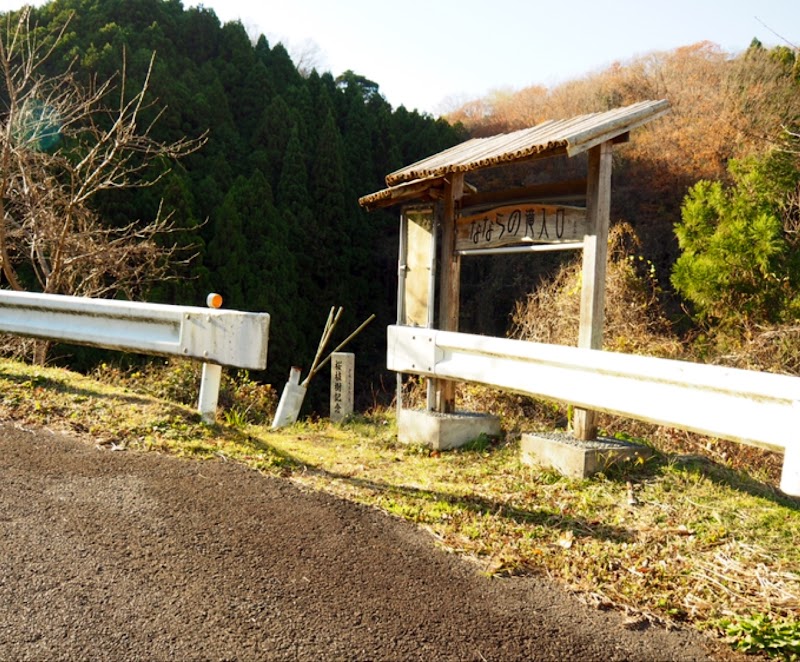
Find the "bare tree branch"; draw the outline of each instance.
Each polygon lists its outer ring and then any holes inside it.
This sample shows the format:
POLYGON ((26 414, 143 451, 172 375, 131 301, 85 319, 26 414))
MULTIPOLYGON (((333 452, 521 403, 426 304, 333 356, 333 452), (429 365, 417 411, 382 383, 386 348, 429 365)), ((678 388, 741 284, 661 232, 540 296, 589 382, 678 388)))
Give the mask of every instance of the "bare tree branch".
POLYGON ((45 292, 91 296, 138 295, 147 284, 167 278, 171 265, 179 260, 178 249, 158 239, 177 229, 172 215, 160 207, 154 220, 143 222, 137 219, 122 227, 110 227, 102 222, 92 204, 102 191, 152 186, 169 172, 165 164, 202 148, 207 135, 164 142, 153 138, 153 131, 163 112, 148 95, 155 59, 154 52, 140 88, 133 92, 127 86, 127 63, 124 52, 122 72, 110 80, 91 79, 88 86, 80 83, 71 62, 58 76, 46 75, 45 63, 54 55, 69 22, 43 36, 32 23, 30 9, 24 7, 15 21, 9 15, 4 26, 0 25, 0 97, 5 105, 0 110, 0 275, 13 290, 26 287, 19 275, 20 267, 35 276, 38 288, 45 292), (141 126, 145 111, 154 118, 141 126))

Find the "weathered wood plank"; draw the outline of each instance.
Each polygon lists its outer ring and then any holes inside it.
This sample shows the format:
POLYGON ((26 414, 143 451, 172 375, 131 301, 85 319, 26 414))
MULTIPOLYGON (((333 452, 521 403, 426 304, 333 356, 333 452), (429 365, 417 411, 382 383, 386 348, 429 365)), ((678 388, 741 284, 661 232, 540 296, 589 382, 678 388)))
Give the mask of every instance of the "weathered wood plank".
POLYGON ((424 327, 428 326, 428 309, 431 302, 431 280, 430 276, 433 246, 433 224, 432 209, 428 212, 407 212, 407 246, 404 303, 405 318, 402 322, 407 325, 424 327))
POLYGON ((502 206, 475 214, 461 216, 457 219, 456 250, 464 250, 505 246, 523 243, 558 243, 581 241, 588 231, 587 212, 585 208, 568 206, 531 203, 521 203, 514 205, 502 206))
MULTIPOLYGON (((584 241, 580 322, 578 346, 582 348, 602 349, 605 300, 605 287, 610 206, 612 162, 612 144, 608 141, 589 150, 589 167, 587 187, 587 212, 590 230, 584 241)), ((582 440, 595 439, 597 431, 594 412, 589 410, 576 409, 573 418, 573 430, 576 437, 582 440)))
POLYGON ((497 191, 466 192, 462 201, 462 213, 467 214, 472 214, 471 208, 480 207, 499 206, 527 201, 534 202, 555 202, 559 199, 566 198, 573 200, 579 200, 582 205, 585 198, 587 183, 585 178, 571 180, 504 189, 497 191))
MULTIPOLYGON (((442 238, 439 287, 440 291, 439 326, 440 330, 458 331, 460 304, 460 275, 461 257, 455 250, 456 240, 456 219, 457 209, 464 192, 464 173, 453 173, 446 182, 442 227, 442 238)), ((434 385, 436 411, 443 413, 452 413, 455 408, 455 382, 443 380, 437 380, 434 385)))

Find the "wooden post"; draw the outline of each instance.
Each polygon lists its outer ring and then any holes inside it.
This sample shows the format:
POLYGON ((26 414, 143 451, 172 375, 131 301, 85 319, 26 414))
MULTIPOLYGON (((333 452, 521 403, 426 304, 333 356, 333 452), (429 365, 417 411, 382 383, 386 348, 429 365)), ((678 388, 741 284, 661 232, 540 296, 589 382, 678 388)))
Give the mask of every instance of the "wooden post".
MULTIPOLYGON (((398 289, 397 324, 433 328, 434 310, 436 243, 437 220, 434 205, 424 207, 418 206, 412 208, 406 207, 401 212, 398 271, 398 289)), ((398 414, 402 410, 403 386, 402 374, 398 373, 396 379, 396 401, 398 414)), ((427 397, 429 410, 433 409, 433 390, 429 380, 427 397)))
MULTIPOLYGON (((578 346, 583 348, 602 349, 605 300, 605 288, 610 206, 612 160, 612 142, 605 142, 589 150, 587 193, 587 212, 589 232, 584 239, 582 281, 580 324, 578 346)), ((575 408, 572 428, 575 436, 582 441, 596 438, 595 411, 575 408)))
MULTIPOLYGON (((437 263, 437 259, 439 239, 439 233, 441 225, 441 206, 438 205, 432 208, 431 249, 429 256, 429 293, 426 328, 435 329, 436 313, 436 285, 438 277, 437 263)), ((437 396, 435 380, 428 379, 426 386, 426 407, 427 411, 434 411, 436 407, 436 400, 437 396)))
MULTIPOLYGON (((458 331, 460 295, 460 255, 455 251, 456 235, 456 214, 464 189, 464 173, 452 173, 446 181, 442 225, 441 263, 439 284, 440 288, 439 329, 447 331, 458 331)), ((452 413, 455 408, 455 382, 437 379, 434 384, 435 400, 435 411, 442 413, 452 413)))
MULTIPOLYGON (((404 208, 400 213, 399 234, 398 265, 398 276, 397 309, 396 321, 398 325, 405 324, 405 307, 406 285, 407 263, 407 235, 408 221, 404 208)), ((396 405, 398 418, 402 408, 403 374, 399 372, 396 375, 396 405)))

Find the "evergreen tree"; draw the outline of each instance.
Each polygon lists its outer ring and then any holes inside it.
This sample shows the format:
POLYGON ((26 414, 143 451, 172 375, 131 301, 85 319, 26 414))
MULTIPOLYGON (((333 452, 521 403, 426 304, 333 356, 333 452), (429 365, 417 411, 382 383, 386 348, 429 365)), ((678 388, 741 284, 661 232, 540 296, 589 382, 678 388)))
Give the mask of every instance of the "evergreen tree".
POLYGON ((191 183, 185 171, 181 170, 172 173, 167 177, 162 188, 163 206, 176 216, 183 219, 180 229, 164 238, 164 241, 179 247, 181 262, 175 265, 176 279, 167 281, 154 288, 151 299, 158 301, 170 302, 179 301, 189 304, 201 305, 212 288, 207 267, 204 263, 205 246, 200 233, 200 221, 195 214, 196 202, 191 190, 191 183))
POLYGON ((265 42, 256 46, 258 58, 262 62, 269 74, 271 88, 277 93, 282 93, 287 90, 303 85, 303 80, 282 43, 278 43, 270 50, 265 42))
POLYGON ((270 374, 279 380, 285 378, 296 351, 297 324, 294 307, 297 296, 297 277, 295 261, 289 245, 289 231, 274 205, 270 186, 259 170, 249 178, 238 176, 216 214, 215 236, 208 249, 209 260, 215 289, 222 294, 229 308, 258 312, 268 312, 271 316, 270 349, 270 374))
POLYGON ((359 197, 375 190, 376 184, 380 185, 380 175, 376 176, 373 160, 372 139, 374 120, 368 113, 366 103, 370 98, 378 93, 378 85, 356 75, 349 71, 345 76, 336 80, 341 92, 337 95, 340 100, 339 125, 344 145, 344 158, 349 199, 356 201, 359 197))
POLYGON ((281 94, 276 94, 260 114, 260 120, 252 136, 252 152, 251 159, 252 167, 260 169, 265 175, 272 186, 277 187, 281 172, 282 161, 286 152, 290 134, 295 124, 294 115, 281 94))
POLYGON ((800 178, 795 156, 786 152, 775 151, 765 157, 730 163, 729 170, 733 184, 727 188, 720 182, 701 181, 691 188, 682 206, 682 221, 674 228, 682 251, 673 268, 672 285, 692 304, 699 319, 726 327, 777 322, 795 317, 800 310, 800 297, 796 294, 800 276, 797 240, 785 232, 785 224, 797 210, 791 206, 792 194, 796 194, 800 178))
POLYGON ((305 324, 303 320, 311 319, 315 304, 313 297, 316 290, 311 277, 315 271, 314 256, 308 246, 315 241, 313 234, 314 216, 310 207, 307 171, 297 126, 293 126, 291 130, 282 164, 281 174, 277 191, 277 208, 281 222, 286 228, 288 244, 294 258, 296 269, 296 289, 297 295, 292 306, 292 313, 297 331, 296 362, 300 365, 309 365, 315 341, 316 330, 305 324))
POLYGON ((213 10, 207 9, 201 5, 197 7, 189 7, 183 15, 180 33, 180 40, 186 53, 197 66, 216 57, 218 52, 220 36, 220 23, 213 10))
MULTIPOLYGON (((209 289, 219 289, 229 308, 265 309, 273 315, 273 341, 280 354, 308 366, 329 308, 340 304, 347 310, 343 328, 375 311, 391 322, 395 302, 397 237, 396 214, 381 212, 366 214, 358 205, 357 198, 382 187, 385 174, 463 139, 449 125, 401 108, 395 112, 380 94, 378 83, 350 71, 335 79, 331 73, 313 70, 303 78, 282 43, 271 46, 262 34, 253 44, 240 22, 222 24, 213 11, 202 6, 185 8, 180 0, 52 0, 33 11, 43 31, 75 14, 53 60, 61 66, 78 58, 77 74, 84 80, 122 70, 124 53, 130 85, 141 82, 153 50, 158 52, 151 82, 153 111, 167 106, 156 127, 164 142, 209 131, 206 147, 182 160, 183 169, 167 177, 155 190, 98 198, 98 214, 108 225, 150 217, 161 195, 182 232, 171 238, 196 246, 198 255, 190 267, 175 265, 183 279, 179 286, 160 285, 151 296, 176 303, 196 304, 209 289), (271 285, 276 279, 295 288, 271 285)), ((376 348, 369 360, 378 371, 383 365, 383 338, 377 323, 358 340, 376 348)), ((276 379, 286 380, 283 367, 276 379)), ((360 363, 367 374, 371 365, 360 363)))
POLYGON ((264 64, 256 58, 254 49, 241 22, 233 22, 223 25, 219 56, 216 63, 239 134, 243 138, 252 134, 259 120, 261 113, 268 102, 272 86, 264 64))
POLYGON ((343 154, 341 138, 330 109, 320 128, 312 166, 310 182, 314 220, 309 233, 307 250, 312 254, 314 269, 311 275, 313 290, 308 294, 324 308, 326 315, 328 306, 339 304, 347 291, 350 275, 348 271, 351 229, 347 222, 343 154))
POLYGON ((241 309, 247 302, 245 290, 247 284, 250 255, 244 232, 243 222, 236 200, 236 191, 233 187, 214 214, 213 239, 209 242, 207 252, 208 265, 212 275, 213 290, 222 294, 226 307, 233 309, 241 309))

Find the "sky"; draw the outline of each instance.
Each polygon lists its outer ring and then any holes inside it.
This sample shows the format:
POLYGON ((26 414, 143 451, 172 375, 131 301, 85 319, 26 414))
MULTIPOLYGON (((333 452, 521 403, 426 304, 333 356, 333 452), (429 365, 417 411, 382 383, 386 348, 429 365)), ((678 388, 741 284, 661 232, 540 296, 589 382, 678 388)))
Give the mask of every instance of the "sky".
MULTIPOLYGON (((214 11, 222 22, 240 20, 252 38, 264 33, 271 45, 282 42, 297 63, 300 54, 310 57, 313 65, 336 76, 349 69, 377 83, 388 103, 437 115, 496 90, 517 90, 534 85, 551 87, 655 51, 667 51, 707 39, 733 55, 746 48, 755 36, 766 45, 800 45, 800 0, 674 0, 652 3, 641 0, 409 0, 398 2, 376 0, 183 0, 184 7, 201 5, 214 11)), ((0 0, 0 11, 19 8, 23 0, 0 0)))

